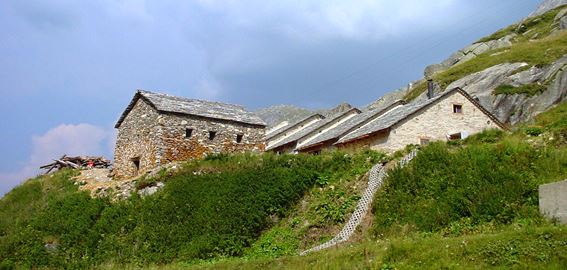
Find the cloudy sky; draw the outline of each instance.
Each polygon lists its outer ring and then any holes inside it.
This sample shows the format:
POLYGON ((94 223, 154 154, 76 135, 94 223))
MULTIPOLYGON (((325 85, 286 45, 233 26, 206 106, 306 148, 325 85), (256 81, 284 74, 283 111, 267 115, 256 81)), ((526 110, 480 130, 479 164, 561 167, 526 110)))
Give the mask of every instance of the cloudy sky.
POLYGON ((27 177, 37 174, 37 167, 63 154, 104 155, 111 159, 115 132, 112 127, 136 89, 160 91, 176 95, 242 104, 252 110, 278 104, 290 104, 310 108, 324 108, 345 101, 357 106, 368 104, 385 93, 420 78, 425 65, 441 61, 453 52, 503 27, 518 21, 535 9, 540 0, 401 0, 319 1, 209 0, 100 0, 94 1, 54 0, 2 0, 0 7, 0 196, 27 177))

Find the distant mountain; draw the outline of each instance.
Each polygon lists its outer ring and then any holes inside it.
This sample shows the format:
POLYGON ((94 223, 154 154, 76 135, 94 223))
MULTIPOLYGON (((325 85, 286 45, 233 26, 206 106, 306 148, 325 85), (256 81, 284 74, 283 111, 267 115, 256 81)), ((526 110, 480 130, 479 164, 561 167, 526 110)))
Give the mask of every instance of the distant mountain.
POLYGON ((292 122, 297 121, 314 113, 314 111, 308 109, 302 108, 292 105, 276 105, 270 107, 264 108, 257 111, 256 110, 256 114, 265 121, 268 125, 270 127, 274 126, 279 123, 283 121, 287 121, 292 122))
POLYGON ((256 114, 261 118, 267 123, 270 128, 284 121, 295 122, 300 120, 310 115, 317 113, 321 114, 324 116, 329 116, 337 113, 346 111, 352 108, 352 105, 344 102, 330 109, 325 109, 311 110, 291 105, 278 105, 265 108, 256 111, 256 114))

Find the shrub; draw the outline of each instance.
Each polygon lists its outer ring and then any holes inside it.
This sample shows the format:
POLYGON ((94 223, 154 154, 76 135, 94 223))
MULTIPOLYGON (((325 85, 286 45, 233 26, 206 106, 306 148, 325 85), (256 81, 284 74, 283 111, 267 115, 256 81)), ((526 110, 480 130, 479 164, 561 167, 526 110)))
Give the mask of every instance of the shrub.
MULTIPOLYGON (((490 222, 497 224, 507 224, 517 219, 526 218, 539 218, 537 207, 537 185, 550 181, 559 180, 567 175, 567 157, 564 150, 551 148, 539 149, 526 143, 516 137, 510 137, 493 144, 470 144, 465 147, 452 148, 445 143, 434 143, 425 147, 411 163, 402 169, 397 168, 390 172, 382 190, 376 198, 373 208, 375 213, 375 232, 387 234, 399 227, 408 226, 423 232, 436 232, 455 225, 466 219, 468 227, 490 222)), ((471 137, 469 142, 477 142, 488 138, 490 142, 500 132, 488 131, 483 134, 471 137)))

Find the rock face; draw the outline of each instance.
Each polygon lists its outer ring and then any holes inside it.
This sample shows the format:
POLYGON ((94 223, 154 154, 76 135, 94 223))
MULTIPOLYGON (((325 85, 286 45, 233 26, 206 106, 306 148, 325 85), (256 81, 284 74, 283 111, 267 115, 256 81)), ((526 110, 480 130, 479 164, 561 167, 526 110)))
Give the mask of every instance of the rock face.
POLYGON ((544 2, 540 4, 536 10, 528 16, 528 18, 538 16, 543 14, 552 9, 553 9, 562 5, 566 5, 567 4, 567 0, 545 0, 544 2))
MULTIPOLYGON (((567 54, 565 56, 545 68, 533 67, 525 71, 517 72, 519 68, 526 67, 527 63, 507 63, 494 66, 480 72, 472 74, 454 82, 448 86, 445 90, 460 87, 476 98, 486 108, 498 117, 500 121, 507 123, 514 124, 528 120, 552 106, 567 99, 567 54), (538 84, 547 85, 547 89, 541 94, 529 97, 527 94, 498 95, 494 95, 494 90, 499 86, 504 84, 516 87, 531 84, 538 84)), ((419 98, 426 98, 423 93, 419 98)))
POLYGON ((424 75, 427 79, 428 78, 437 73, 448 69, 453 66, 467 61, 474 58, 479 55, 485 52, 492 50, 509 47, 512 45, 511 39, 515 36, 513 35, 509 35, 504 37, 497 40, 492 40, 484 42, 476 43, 470 45, 465 48, 460 50, 452 55, 444 61, 438 64, 434 64, 429 66, 425 68, 424 75))
POLYGON ((301 108, 291 105, 277 105, 258 110, 255 113, 267 123, 268 127, 272 127, 282 122, 283 121, 287 121, 291 123, 297 121, 310 115, 314 113, 313 111, 307 109, 301 108))

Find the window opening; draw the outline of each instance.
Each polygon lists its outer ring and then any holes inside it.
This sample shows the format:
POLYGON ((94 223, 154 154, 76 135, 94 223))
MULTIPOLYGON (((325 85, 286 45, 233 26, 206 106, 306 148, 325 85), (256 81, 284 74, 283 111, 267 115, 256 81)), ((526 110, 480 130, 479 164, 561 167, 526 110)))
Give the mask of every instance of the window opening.
POLYGON ((217 132, 215 131, 209 131, 209 140, 214 140, 217 134, 217 132))
POLYGON ((462 105, 457 104, 453 104, 453 113, 462 113, 462 105))
POLYGON ((189 128, 185 130, 185 138, 190 138, 192 136, 193 130, 194 129, 189 129, 189 128))
POLYGON ((135 174, 138 174, 140 167, 140 158, 138 157, 134 157, 136 158, 132 158, 132 160, 135 170, 135 174))
POLYGON ((462 139, 462 135, 459 131, 459 133, 451 134, 449 136, 449 140, 458 140, 462 139))
POLYGON ((237 134, 236 137, 236 141, 237 143, 241 143, 243 138, 243 134, 237 134))

